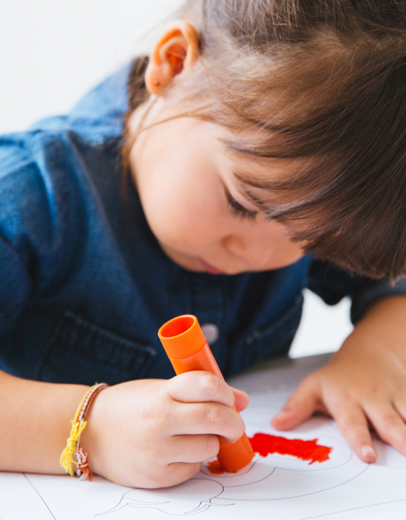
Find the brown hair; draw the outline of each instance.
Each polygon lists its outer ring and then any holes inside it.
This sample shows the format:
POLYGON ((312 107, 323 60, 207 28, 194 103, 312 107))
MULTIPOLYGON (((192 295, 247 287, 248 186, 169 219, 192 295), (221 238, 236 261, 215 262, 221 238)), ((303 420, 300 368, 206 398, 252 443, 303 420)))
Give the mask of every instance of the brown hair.
MULTIPOLYGON (((406 273, 406 2, 397 0, 239 0, 188 0, 179 13, 190 20, 199 31, 201 60, 188 82, 178 78, 167 89, 179 108, 179 115, 193 115, 231 128, 237 137, 223 142, 231 152, 262 162, 285 160, 297 168, 282 179, 245 178, 244 183, 254 188, 266 189, 276 196, 276 202, 265 210, 268 217, 288 224, 292 239, 306 244, 306 251, 354 272, 376 278, 387 276, 393 280, 406 273)), ((135 90, 132 82, 130 100, 131 109, 135 108, 135 90)))

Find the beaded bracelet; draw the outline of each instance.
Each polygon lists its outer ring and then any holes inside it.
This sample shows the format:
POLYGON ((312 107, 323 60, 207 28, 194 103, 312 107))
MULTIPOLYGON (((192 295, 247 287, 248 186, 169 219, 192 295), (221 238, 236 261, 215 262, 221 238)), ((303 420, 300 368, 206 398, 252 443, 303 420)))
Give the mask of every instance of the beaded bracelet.
POLYGON ((74 420, 72 420, 72 427, 69 438, 68 438, 66 447, 62 453, 60 458, 60 462, 63 468, 72 476, 74 476, 72 464, 77 465, 76 475, 80 477, 80 480, 92 480, 92 473, 88 464, 88 453, 83 451, 79 446, 80 436, 88 423, 84 420, 92 402, 99 392, 110 385, 103 383, 93 385, 88 391, 87 391, 80 404, 77 410, 74 420), (76 461, 72 458, 76 454, 76 461))

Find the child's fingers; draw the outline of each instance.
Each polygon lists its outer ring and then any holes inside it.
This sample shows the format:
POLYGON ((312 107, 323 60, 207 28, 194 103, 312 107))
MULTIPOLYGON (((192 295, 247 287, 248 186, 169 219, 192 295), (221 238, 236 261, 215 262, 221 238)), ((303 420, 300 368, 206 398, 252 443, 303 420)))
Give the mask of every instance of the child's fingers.
POLYGON ((189 435, 210 434, 224 436, 229 442, 234 442, 242 436, 245 430, 244 422, 238 413, 228 406, 216 403, 178 403, 177 408, 174 410, 172 415, 176 415, 176 420, 167 425, 166 434, 170 436, 173 435, 189 435))
POLYGON ((249 399, 248 395, 244 392, 233 387, 230 387, 232 392, 233 392, 235 399, 235 405, 238 411, 242 411, 247 407, 249 403, 249 399))
POLYGON ((394 400, 393 403, 393 405, 395 409, 403 420, 406 421, 406 395, 405 395, 403 400, 399 399, 399 398, 394 400))
MULTIPOLYGON (((201 468, 201 462, 193 463, 177 463, 179 462, 167 464, 163 469, 160 465, 159 470, 151 471, 150 473, 146 472, 144 476, 142 485, 137 485, 136 487, 154 489, 174 486, 183 482, 195 476, 201 468)), ((135 487, 134 484, 124 480, 119 483, 129 487, 135 487)))
POLYGON ((316 381, 312 378, 306 378, 299 386, 286 403, 282 411, 272 419, 271 423, 274 428, 283 430, 292 428, 307 420, 315 411, 319 411, 322 408, 316 381))
POLYGON ((162 472, 162 484, 160 485, 150 486, 155 488, 164 487, 170 487, 182 483, 196 475, 202 466, 201 462, 195 463, 186 463, 178 462, 176 463, 171 463, 165 468, 165 472, 162 472))
POLYGON ((167 388, 168 393, 174 400, 185 403, 214 402, 222 404, 231 408, 234 406, 235 399, 234 394, 229 385, 219 377, 208 372, 198 371, 192 371, 177 376, 169 380, 167 388))
POLYGON ((174 462, 195 463, 213 459, 217 456, 220 447, 220 443, 217 435, 209 435, 183 435, 173 436, 170 441, 168 452, 165 462, 169 463, 174 462))
POLYGON ((360 406, 356 404, 342 401, 334 404, 336 405, 330 409, 332 415, 336 421, 337 425, 343 436, 361 460, 367 463, 371 463, 376 462, 377 454, 373 445, 366 415, 360 406))
POLYGON ((366 407, 367 414, 376 432, 381 439, 392 446, 406 456, 406 426, 403 418, 399 414, 397 410, 389 403, 373 403, 368 407, 366 407))

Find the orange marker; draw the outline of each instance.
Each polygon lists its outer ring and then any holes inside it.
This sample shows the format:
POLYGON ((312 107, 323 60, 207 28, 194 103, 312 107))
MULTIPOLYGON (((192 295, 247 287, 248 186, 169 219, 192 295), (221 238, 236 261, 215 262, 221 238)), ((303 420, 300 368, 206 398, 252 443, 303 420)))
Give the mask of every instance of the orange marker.
MULTIPOLYGON (((192 315, 184 315, 172 319, 163 325, 158 331, 158 335, 171 362, 177 374, 195 370, 201 370, 210 372, 224 379, 222 375, 196 317, 192 315)), ((220 444, 220 450, 218 454, 218 460, 222 468, 227 472, 235 472, 247 466, 254 456, 253 450, 249 440, 245 433, 240 439, 233 443, 228 442, 225 438, 219 436, 220 444)), ((237 411, 236 407, 233 408, 237 411)))

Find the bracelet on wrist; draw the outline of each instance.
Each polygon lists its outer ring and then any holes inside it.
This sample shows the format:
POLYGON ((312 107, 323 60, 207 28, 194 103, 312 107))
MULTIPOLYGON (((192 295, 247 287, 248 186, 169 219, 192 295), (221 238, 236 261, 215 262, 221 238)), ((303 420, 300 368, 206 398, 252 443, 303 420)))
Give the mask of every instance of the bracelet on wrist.
POLYGON ((88 453, 84 451, 80 447, 80 436, 87 425, 85 418, 92 402, 101 391, 109 386, 107 383, 100 383, 93 386, 87 391, 80 404, 76 412, 75 417, 72 421, 72 426, 69 438, 67 440, 67 446, 63 451, 60 458, 60 462, 63 468, 72 476, 74 476, 73 465, 76 464, 76 475, 80 477, 80 480, 92 480, 92 473, 89 467, 88 457, 88 453), (74 460, 73 456, 76 456, 76 460, 74 460))

